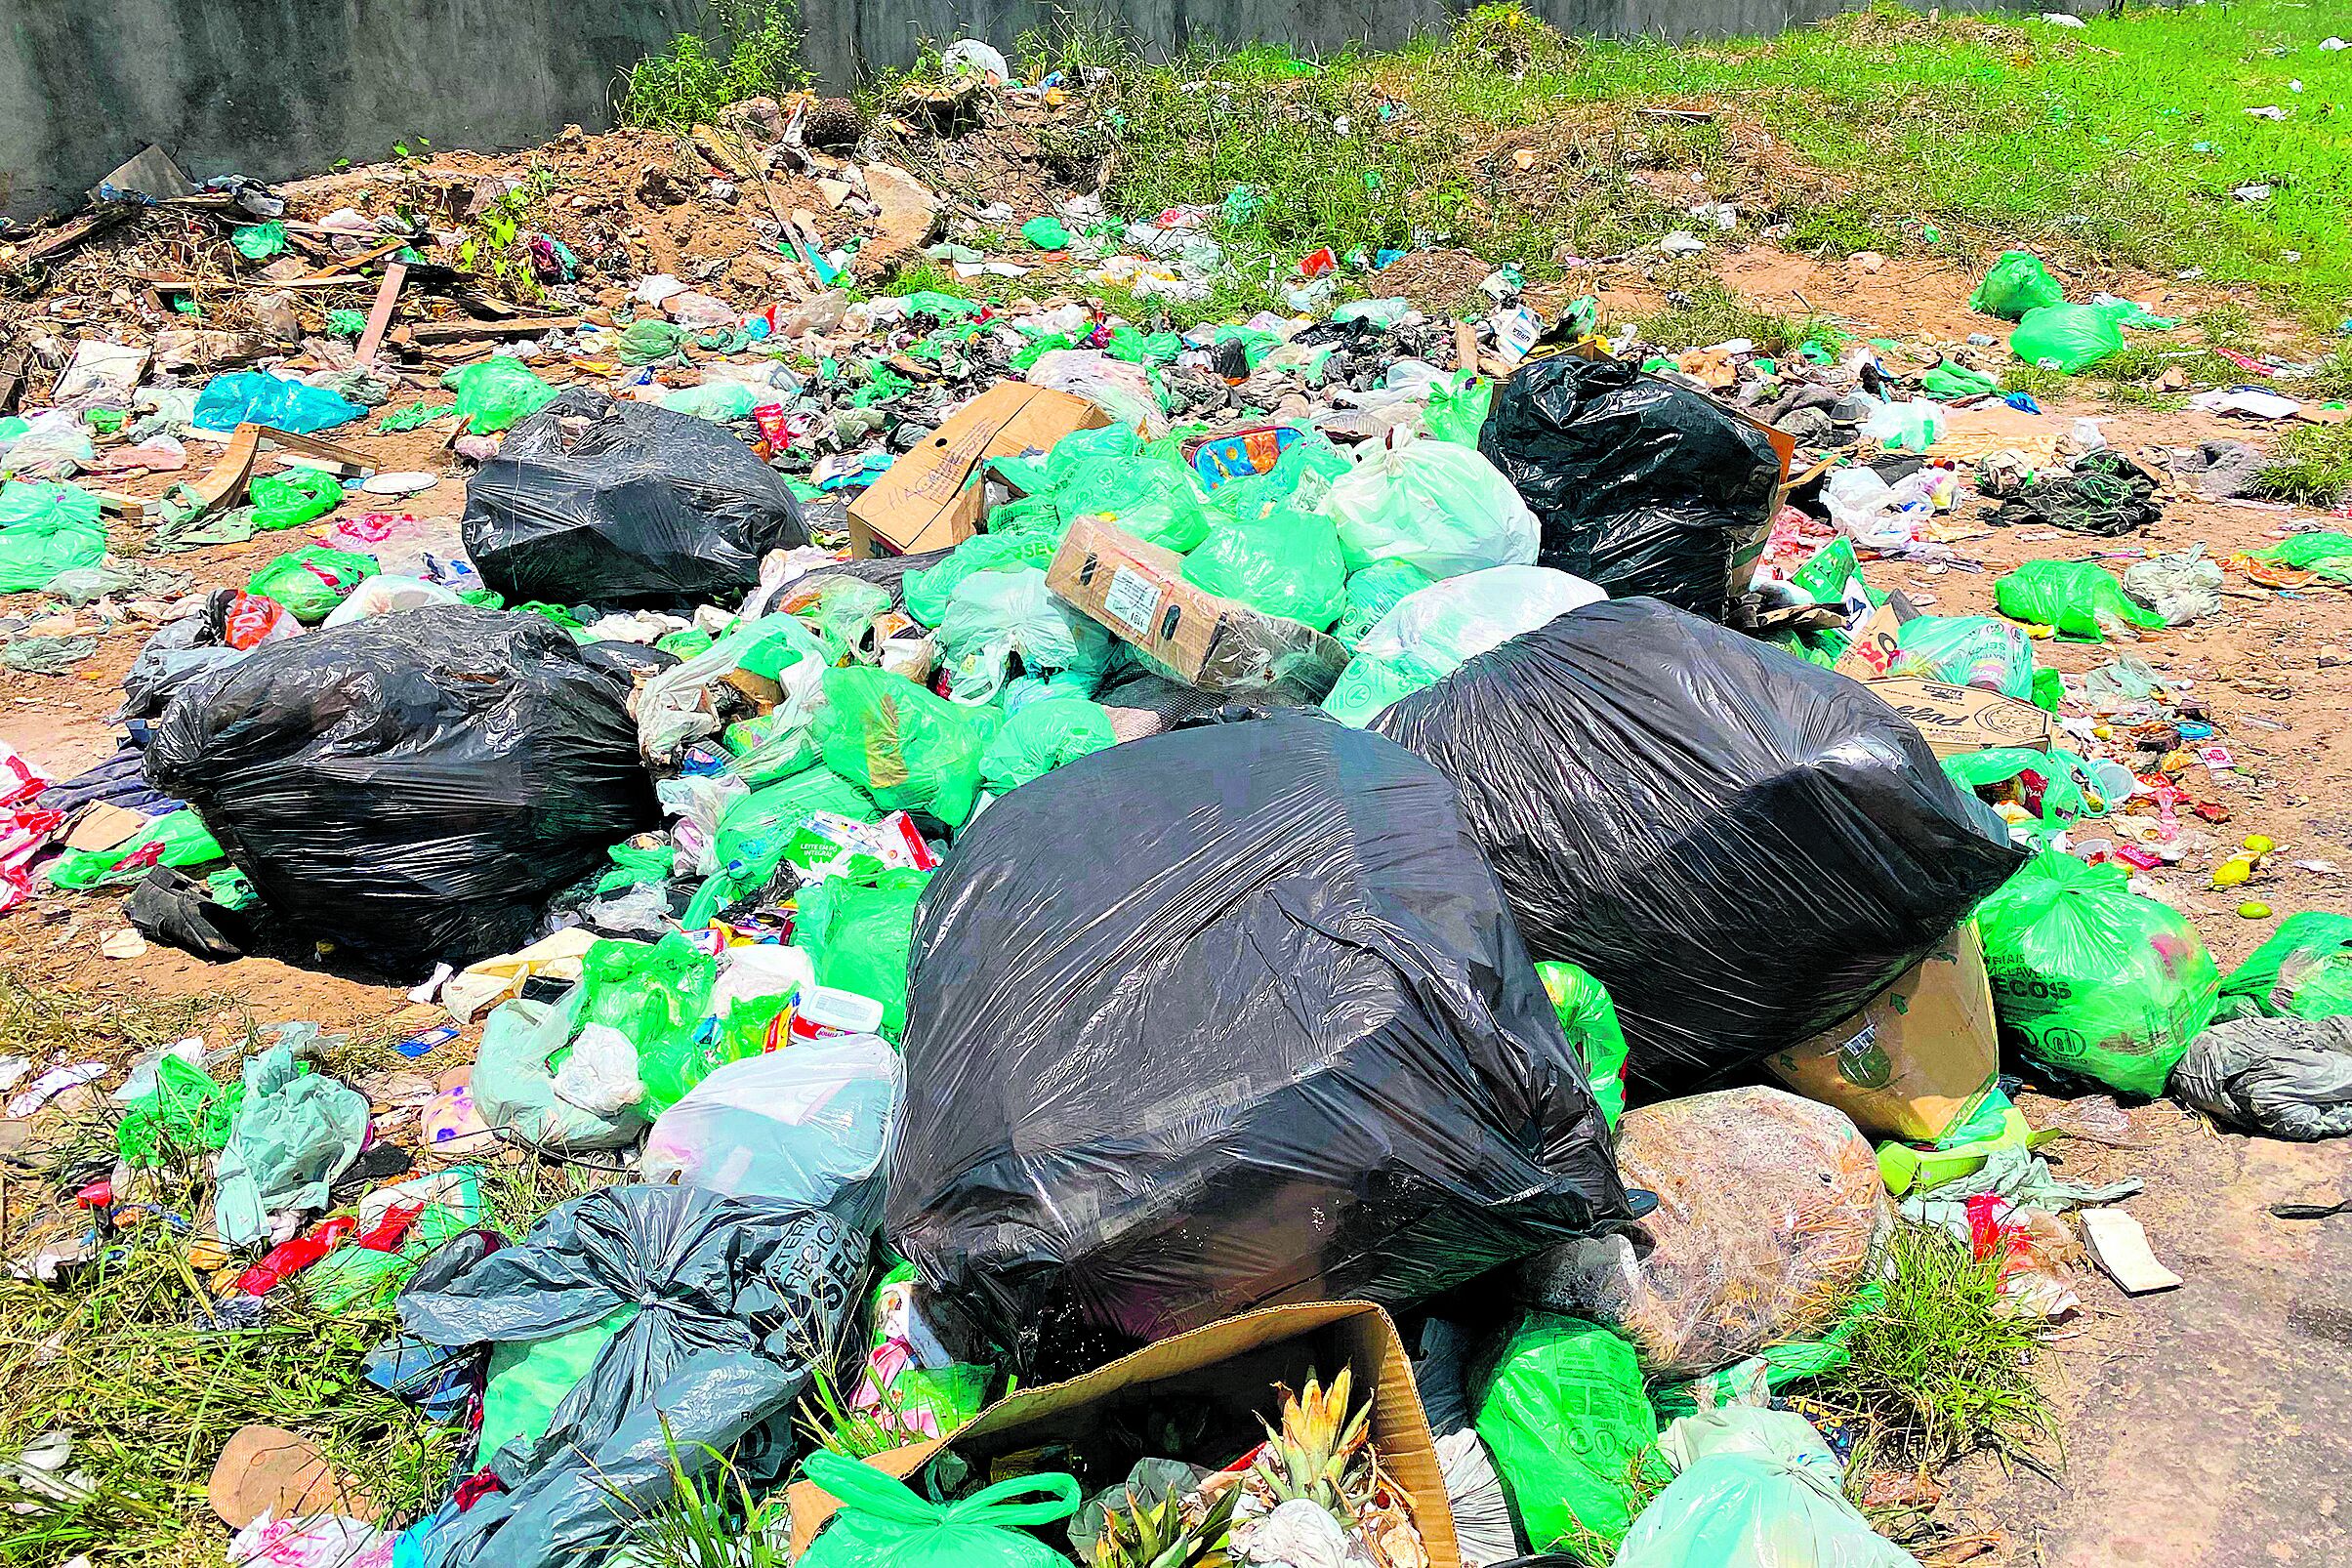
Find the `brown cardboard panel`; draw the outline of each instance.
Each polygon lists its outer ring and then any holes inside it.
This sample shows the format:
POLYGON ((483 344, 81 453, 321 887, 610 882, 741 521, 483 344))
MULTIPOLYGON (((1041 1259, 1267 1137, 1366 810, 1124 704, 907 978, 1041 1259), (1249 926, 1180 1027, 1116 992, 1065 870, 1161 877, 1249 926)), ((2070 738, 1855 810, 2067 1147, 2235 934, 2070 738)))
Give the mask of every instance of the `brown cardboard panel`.
POLYGON ((1047 451, 1071 432, 1107 426, 1111 418, 1097 405, 1073 394, 1006 381, 971 399, 919 444, 901 456, 849 506, 847 516, 852 557, 864 557, 946 549, 976 533, 983 518, 984 486, 971 481, 990 460, 1047 451))
MULTIPOLYGON (((1073 1380, 1014 1393, 946 1438, 894 1450, 867 1462, 897 1477, 912 1475, 941 1447, 951 1447, 982 1469, 988 1460, 1056 1440, 1058 1434, 1083 1429, 1093 1407, 1157 1386, 1178 1394, 1193 1389, 1274 1416, 1272 1382, 1280 1380, 1296 1387, 1311 1369, 1328 1381, 1343 1364, 1353 1367, 1358 1392, 1373 1392, 1372 1439, 1385 1469, 1409 1495, 1431 1568, 1460 1568, 1460 1553, 1428 1425, 1414 1384, 1409 1358, 1386 1312, 1371 1302, 1341 1301, 1275 1306, 1238 1315, 1158 1342, 1073 1380)), ((838 1506, 832 1496, 804 1480, 789 1489, 793 1555, 798 1558, 838 1506)))
POLYGON ((1960 755, 1997 747, 2019 747, 2047 751, 2053 742, 2052 716, 2037 706, 1983 689, 1906 678, 1870 682, 1870 689, 1919 727, 1937 756, 1960 755))
POLYGON ((1212 692, 1235 695, 1279 695, 1287 701, 1315 702, 1326 696, 1349 658, 1343 645, 1304 625, 1211 594, 1183 579, 1181 556, 1137 539, 1102 517, 1082 516, 1073 523, 1048 568, 1048 586, 1054 594, 1127 641, 1172 678, 1212 692))
POLYGON ((1767 1067, 1787 1088, 1845 1112, 1866 1135, 1911 1141, 1931 1142, 1971 1114, 1998 1078, 2000 1061, 1997 1027, 1981 943, 1972 922, 1963 924, 1932 952, 1851 1017, 1793 1049, 1767 1057, 1767 1067))

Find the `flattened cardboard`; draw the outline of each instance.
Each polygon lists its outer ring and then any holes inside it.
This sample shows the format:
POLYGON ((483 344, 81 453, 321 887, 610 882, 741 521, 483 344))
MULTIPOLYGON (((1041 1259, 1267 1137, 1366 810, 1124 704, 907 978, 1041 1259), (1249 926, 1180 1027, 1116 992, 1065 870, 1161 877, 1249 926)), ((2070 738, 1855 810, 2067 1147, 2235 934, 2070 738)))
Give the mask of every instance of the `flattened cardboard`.
POLYGON ((1048 568, 1047 585, 1051 591, 1129 643, 1169 677, 1214 693, 1305 703, 1319 702, 1336 682, 1350 655, 1337 640, 1309 627, 1212 594, 1184 580, 1180 555, 1141 541, 1101 517, 1081 516, 1073 523, 1048 568))
POLYGON ((971 482, 989 460, 1043 453, 1070 433, 1109 425, 1110 416, 1089 400, 1058 391, 1004 381, 970 400, 918 445, 902 455, 848 507, 847 519, 852 557, 865 557, 947 549, 977 532, 983 519, 984 484, 971 482))
MULTIPOLYGON (((1273 1418, 1273 1382, 1297 1387, 1310 1369, 1328 1380, 1344 1364, 1353 1368, 1357 1391, 1374 1395, 1371 1437, 1384 1469, 1408 1495, 1431 1568, 1460 1568, 1460 1550, 1433 1444, 1404 1347, 1386 1311, 1372 1302, 1341 1301, 1276 1306, 1238 1315, 1161 1341, 1081 1377, 1019 1392, 990 1407, 950 1436, 886 1452, 865 1462, 899 1479, 912 1475, 942 1448, 952 1448, 985 1477, 989 1460, 1037 1446, 1085 1426, 1093 1407, 1154 1387, 1235 1402, 1273 1418)), ((830 1494, 805 1480, 790 1487, 791 1555, 798 1560, 840 1505, 830 1494)))
POLYGON ((1997 747, 2019 747, 2047 752, 2053 741, 2052 716, 2040 707, 1988 690, 1909 678, 1872 681, 1869 688, 1919 728, 1937 757, 1962 755, 1997 747))
POLYGON ((1970 1116, 1997 1081, 2000 1062, 1997 1025, 1980 938, 1972 922, 1963 925, 1856 1014, 1795 1048, 1767 1057, 1767 1069, 1787 1088, 1844 1112, 1867 1135, 1912 1142, 1931 1142, 1970 1116))

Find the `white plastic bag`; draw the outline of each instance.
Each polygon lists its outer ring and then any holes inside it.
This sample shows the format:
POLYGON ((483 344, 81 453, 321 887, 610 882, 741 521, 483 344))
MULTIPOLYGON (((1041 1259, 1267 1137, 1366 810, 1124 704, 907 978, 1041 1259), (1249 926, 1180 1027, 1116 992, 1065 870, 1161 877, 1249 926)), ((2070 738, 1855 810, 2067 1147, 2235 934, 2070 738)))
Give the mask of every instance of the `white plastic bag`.
POLYGON ((633 699, 640 749, 649 762, 666 762, 693 741, 719 734, 722 724, 712 685, 736 669, 747 651, 768 637, 781 635, 802 656, 782 668, 777 679, 784 696, 775 709, 768 742, 759 750, 779 768, 804 740, 822 701, 822 676, 828 660, 816 638, 795 619, 770 615, 748 621, 702 651, 647 679, 633 699))
POLYGON ((1471 658, 1569 612, 1607 598, 1606 592, 1589 582, 1561 571, 1531 565, 1504 565, 1457 576, 1407 596, 1371 628, 1359 644, 1358 653, 1398 661, 1410 660, 1430 670, 1436 680, 1471 658))
POLYGON ((826 1209, 859 1231, 878 1222, 884 1190, 884 1163, 899 1104, 901 1066, 896 1051, 876 1035, 859 1035, 803 1043, 718 1068, 660 1116, 646 1141, 640 1177, 653 1185, 679 1180, 732 1196, 760 1197, 826 1209))
POLYGON ((1094 350, 1055 350, 1039 356, 1025 377, 1031 385, 1069 392, 1093 402, 1119 422, 1140 429, 1147 437, 1156 439, 1167 433, 1168 425, 1156 392, 1141 366, 1117 359, 1094 350))
POLYGON ((569 1055, 554 1076, 554 1093, 558 1099, 601 1117, 612 1118, 643 1101, 647 1090, 639 1075, 639 1055, 636 1046, 620 1031, 605 1024, 591 1023, 584 1026, 573 1043, 569 1055))
POLYGON ((461 602, 455 592, 441 585, 413 577, 383 575, 363 580, 351 596, 329 612, 320 624, 321 629, 336 627, 383 614, 428 606, 461 602))
POLYGON ((1476 449, 1442 440, 1407 439, 1369 451, 1351 472, 1336 479, 1320 510, 1336 522, 1346 567, 1351 572, 1384 559, 1403 559, 1441 579, 1498 566, 1533 564, 1539 552, 1539 522, 1506 477, 1476 449))

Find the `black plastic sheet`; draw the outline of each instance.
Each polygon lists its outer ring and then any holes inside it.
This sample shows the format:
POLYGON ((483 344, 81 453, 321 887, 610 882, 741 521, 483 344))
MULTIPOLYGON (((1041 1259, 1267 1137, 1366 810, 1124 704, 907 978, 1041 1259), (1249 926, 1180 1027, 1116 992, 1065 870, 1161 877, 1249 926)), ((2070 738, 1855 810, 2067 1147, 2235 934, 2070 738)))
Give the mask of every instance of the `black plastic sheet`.
POLYGON ((1539 563, 1589 580, 1618 598, 1647 595, 1720 623, 1735 592, 1732 557, 1768 526, 1782 471, 1780 460, 1762 432, 1693 391, 1640 375, 1630 365, 1556 352, 1530 362, 1502 385, 1478 448, 1511 480, 1541 524, 1539 563))
POLYGON ((185 688, 156 726, 146 761, 154 784, 188 801, 295 937, 329 941, 393 969, 421 970, 441 958, 460 963, 522 945, 551 895, 604 862, 606 847, 661 821, 626 709, 627 678, 591 662, 569 636, 541 617, 463 606, 434 606, 386 615, 270 644, 185 688))
POLYGON ((1843 1019, 1911 966, 2023 861, 1996 815, 1950 781, 1916 729, 1862 684, 1648 598, 1590 604, 1472 659, 1445 680, 1385 709, 1373 725, 1437 765, 1458 787, 1465 814, 1500 876, 1531 953, 1581 964, 1607 986, 1630 1045, 1629 1074, 1669 1093, 1712 1081, 1843 1019))
POLYGON ((705 602, 735 603, 756 585, 763 555, 808 542, 796 504, 782 480, 740 439, 699 417, 573 388, 510 432, 495 456, 470 479, 462 529, 467 550, 484 582, 510 600, 685 611, 705 602))
POLYGON ((1404 1306, 1562 1238, 1613 1227, 1630 1217, 1601 1116, 1444 777, 1386 740, 1301 713, 1143 738, 1065 764, 996 803, 970 825, 920 909, 905 1045, 908 1095, 893 1151, 887 1227, 893 1246, 933 1284, 1047 1363, 1066 1328, 1153 1340, 1270 1301, 1361 1297, 1404 1306))

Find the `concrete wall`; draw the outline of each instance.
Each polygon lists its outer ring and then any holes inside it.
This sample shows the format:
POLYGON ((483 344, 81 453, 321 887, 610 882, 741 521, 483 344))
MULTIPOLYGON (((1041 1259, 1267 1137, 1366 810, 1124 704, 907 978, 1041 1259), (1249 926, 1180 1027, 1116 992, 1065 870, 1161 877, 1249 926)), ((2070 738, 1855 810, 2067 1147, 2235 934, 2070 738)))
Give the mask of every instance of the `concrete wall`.
MULTIPOLYGON (((613 78, 628 63, 696 22, 700 0, 0 0, 0 203, 16 218, 80 205, 82 191, 151 141, 165 146, 196 180, 233 171, 272 180, 385 157, 393 142, 428 137, 435 148, 532 146, 573 121, 595 128, 609 123, 613 78)), ((1350 42, 1393 43, 1442 24, 1465 0, 1106 0, 1133 32, 1158 49, 1178 48, 1190 37, 1274 39, 1325 53, 1350 42)), ((1051 20, 1055 0, 802 0, 810 66, 834 85, 911 61, 922 43, 974 34, 1008 50, 1022 29, 1051 20)), ((1765 34, 1849 8, 1845 0, 1536 0, 1535 9, 1565 30, 1608 36, 1765 34)), ((1946 9, 1970 9, 1986 0, 1946 0, 1946 9)))

